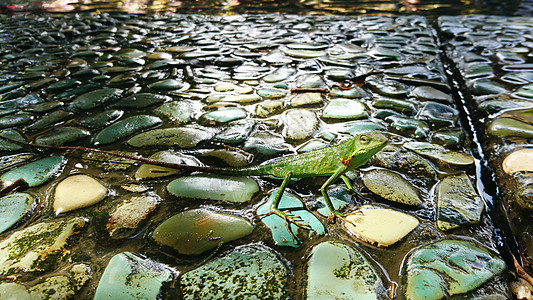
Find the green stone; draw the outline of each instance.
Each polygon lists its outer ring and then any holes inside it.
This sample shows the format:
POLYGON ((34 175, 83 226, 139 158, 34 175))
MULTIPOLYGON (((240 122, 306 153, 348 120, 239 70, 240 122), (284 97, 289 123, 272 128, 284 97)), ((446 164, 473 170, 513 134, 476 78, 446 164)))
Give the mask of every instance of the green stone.
MULTIPOLYGON (((146 164, 142 164, 135 173, 135 179, 142 179, 157 178, 169 176, 177 174, 183 171, 178 168, 172 168, 154 165, 146 164)), ((153 154, 148 158, 158 161, 172 163, 177 164, 196 165, 200 165, 200 163, 197 159, 192 156, 188 156, 184 154, 176 153, 168 150, 166 151, 160 151, 153 154)))
POLYGON ((332 99, 324 109, 322 113, 322 118, 326 119, 335 120, 335 119, 342 120, 349 120, 367 118, 368 116, 365 105, 361 102, 357 100, 343 99, 332 99))
MULTIPOLYGON (((325 229, 321 222, 311 213, 306 210, 302 202, 294 195, 286 191, 283 194, 278 207, 282 211, 289 211, 289 214, 298 218, 298 222, 309 225, 309 228, 304 231, 310 236, 313 234, 321 235, 325 235, 325 229)), ((298 240, 298 238, 293 239, 293 234, 296 238, 299 232, 305 232, 291 222, 288 226, 285 220, 276 214, 272 214, 267 216, 262 217, 261 221, 269 228, 272 233, 272 237, 276 245, 281 246, 299 247, 302 242, 298 240)), ((268 213, 270 210, 278 189, 272 191, 267 201, 258 208, 256 214, 260 215, 268 213)))
POLYGON ((175 270, 165 265, 146 258, 127 252, 123 252, 112 257, 104 271, 95 292, 94 299, 157 299, 162 287, 163 283, 172 281, 179 274, 175 270))
POLYGON ((78 124, 84 127, 91 128, 99 128, 104 127, 112 123, 122 117, 124 113, 122 110, 106 110, 106 111, 78 119, 77 124, 78 124))
POLYGON ((139 93, 122 99, 114 104, 113 107, 130 108, 143 108, 169 101, 172 99, 168 96, 148 93, 139 93))
POLYGON ((285 91, 277 89, 266 88, 264 89, 259 89, 257 92, 257 94, 263 98, 268 99, 281 98, 283 97, 288 93, 285 91))
POLYGON ((256 298, 269 299, 282 299, 285 295, 285 287, 289 273, 285 265, 271 249, 261 245, 250 245, 237 248, 225 256, 209 261, 197 268, 182 275, 179 282, 180 289, 183 293, 183 298, 187 300, 200 299, 252 299, 256 298))
POLYGON ((141 130, 150 128, 155 126, 163 122, 157 117, 149 115, 136 115, 123 120, 117 122, 105 128, 96 135, 93 141, 95 145, 102 144, 108 144, 112 143, 137 132, 141 130))
POLYGON ((180 92, 189 89, 190 85, 188 83, 180 81, 173 79, 168 79, 160 81, 148 85, 149 90, 160 91, 169 91, 180 92))
POLYGON ((31 187, 38 186, 46 182, 59 173, 60 173, 67 160, 61 156, 53 156, 51 157, 45 158, 22 166, 4 173, 0 178, 4 185, 10 184, 21 178, 31 187))
POLYGON ((291 76, 296 73, 296 70, 292 68, 282 67, 262 78, 266 82, 267 82, 271 83, 283 81, 291 76))
POLYGON ((470 89, 472 93, 473 94, 477 96, 487 95, 494 94, 499 94, 507 92, 507 90, 500 84, 489 79, 480 79, 473 82, 470 89))
POLYGON ((228 109, 222 109, 206 113, 201 116, 198 120, 201 123, 207 125, 218 125, 223 123, 227 123, 236 120, 246 118, 247 114, 245 110, 240 108, 230 108, 228 109))
POLYGON ((108 102, 113 101, 119 98, 122 94, 122 90, 113 88, 106 88, 86 93, 78 97, 72 101, 71 105, 74 109, 79 110, 90 110, 108 102))
POLYGON ((483 201, 476 192, 469 178, 466 174, 457 176, 449 176, 445 178, 439 183, 437 191, 437 227, 442 230, 448 230, 463 225, 480 223, 481 215, 485 207, 483 201))
POLYGON ((376 299, 387 298, 384 286, 379 274, 369 261, 354 247, 344 244, 336 242, 323 242, 313 247, 309 256, 307 264, 307 274, 306 299, 376 299))
POLYGON ((385 121, 389 122, 391 127, 396 130, 403 133, 409 134, 413 133, 415 137, 422 138, 427 136, 430 132, 429 126, 426 122, 406 117, 402 115, 392 114, 385 117, 385 121))
POLYGON ((67 126, 63 126, 61 127, 56 127, 45 133, 38 136, 34 139, 34 144, 38 145, 59 146, 66 144, 70 144, 81 139, 85 138, 90 136, 90 132, 84 129, 75 127, 67 126))
POLYGON ((165 146, 163 147, 177 146, 181 148, 190 148, 194 147, 200 142, 208 140, 213 137, 213 133, 209 131, 202 129, 191 127, 173 127, 169 128, 155 129, 138 134, 129 139, 127 142, 130 146, 137 147, 165 146))
POLYGON ((407 114, 412 114, 416 111, 416 107, 414 103, 408 101, 397 99, 385 97, 380 97, 375 100, 374 101, 373 106, 377 108, 390 109, 391 109, 397 112, 407 114))
POLYGON ((385 169, 374 169, 364 173, 363 182, 368 189, 374 193, 387 200, 411 206, 420 206, 422 203, 417 191, 411 183, 410 183, 400 175, 395 172, 385 169))
POLYGON ((72 112, 68 112, 63 110, 57 110, 47 114, 40 119, 39 119, 28 126, 27 127, 28 130, 39 130, 44 129, 50 126, 51 125, 59 122, 73 116, 74 115, 72 112))
POLYGON ((154 110, 156 114, 160 116, 164 116, 171 120, 174 123, 179 125, 188 123, 192 119, 194 110, 193 106, 190 102, 184 101, 174 101, 170 102, 167 102, 158 107, 154 110))
POLYGON ((161 223, 152 233, 152 237, 158 244, 166 246, 176 250, 179 254, 192 255, 197 255, 220 246, 221 244, 241 238, 248 235, 252 232, 253 228, 252 224, 244 218, 227 214, 218 213, 207 209, 193 209, 179 213, 161 223))
POLYGON ((491 122, 487 127, 487 131, 490 135, 498 137, 507 137, 512 136, 528 138, 533 138, 533 125, 510 118, 501 117, 503 118, 498 118, 491 122))
POLYGON ((34 198, 30 194, 24 193, 14 193, 0 198, 0 233, 4 232, 11 227, 30 212, 31 209, 34 202, 34 198))
POLYGON ((5 116, 0 118, 0 128, 17 127, 15 126, 23 125, 28 123, 33 119, 33 115, 25 113, 16 113, 18 114, 13 114, 5 116))
POLYGON ((68 220, 49 222, 39 222, 23 229, 14 232, 0 242, 0 272, 3 274, 11 274, 21 272, 51 271, 51 269, 56 268, 63 258, 70 253, 66 246, 70 237, 78 233, 85 226, 86 222, 83 218, 74 218, 68 220))
MULTIPOLYGON (((14 140, 22 142, 26 142, 25 138, 17 131, 10 129, 0 130, 0 135, 14 140)), ((0 150, 7 151, 15 151, 23 149, 23 146, 9 142, 5 140, 0 140, 0 150)))
POLYGON ((259 191, 259 187, 255 181, 247 178, 216 175, 196 175, 192 176, 182 177, 174 180, 167 185, 167 190, 170 194, 179 197, 210 200, 237 203, 249 202, 255 194, 259 191))
POLYGON ((466 293, 475 289, 495 276, 502 273, 506 268, 505 262, 487 249, 476 243, 464 240, 444 240, 425 245, 411 252, 405 262, 401 281, 406 283, 401 287, 406 299, 440 299, 454 295, 466 293))
POLYGON ((411 150, 418 154, 435 159, 442 163, 460 166, 465 166, 474 164, 474 159, 471 155, 461 152, 450 151, 442 146, 425 142, 408 142, 403 145, 406 149, 411 150))

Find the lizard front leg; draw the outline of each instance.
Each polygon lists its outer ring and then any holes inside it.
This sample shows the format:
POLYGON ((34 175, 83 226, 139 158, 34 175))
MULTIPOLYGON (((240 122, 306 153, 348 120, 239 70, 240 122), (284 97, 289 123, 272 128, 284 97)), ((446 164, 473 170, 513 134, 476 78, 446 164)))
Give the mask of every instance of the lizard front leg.
MULTIPOLYGON (((330 211, 331 215, 330 218, 334 220, 336 217, 342 218, 342 214, 335 209, 327 193, 327 188, 335 181, 341 176, 345 184, 347 179, 345 175, 344 177, 344 172, 346 171, 346 167, 339 167, 332 176, 329 177, 325 183, 321 186, 320 190, 322 194, 327 206, 330 211)), ((351 187, 351 185, 348 186, 351 187)))
POLYGON ((292 171, 289 171, 284 178, 284 179, 278 190, 270 207, 270 211, 268 213, 257 215, 258 219, 264 217, 274 214, 284 219, 286 227, 288 231, 291 235, 294 241, 296 239, 289 225, 291 223, 297 226, 302 228, 311 229, 310 225, 297 222, 302 219, 298 216, 293 216, 289 215, 290 211, 288 210, 282 211, 278 208, 285 189, 290 180, 292 176, 292 171))

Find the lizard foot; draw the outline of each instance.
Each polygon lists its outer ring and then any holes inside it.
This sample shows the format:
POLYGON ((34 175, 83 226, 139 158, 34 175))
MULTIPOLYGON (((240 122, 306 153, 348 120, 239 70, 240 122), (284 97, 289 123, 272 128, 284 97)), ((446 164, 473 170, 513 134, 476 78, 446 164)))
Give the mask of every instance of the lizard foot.
POLYGON ((328 217, 328 221, 331 223, 335 223, 335 221, 337 218, 345 222, 351 222, 346 219, 346 216, 356 214, 365 214, 360 210, 356 210, 358 211, 347 213, 340 213, 336 211, 332 212, 330 217, 328 217))
POLYGON ((282 211, 278 209, 273 209, 268 212, 264 214, 261 214, 256 216, 257 218, 261 218, 274 214, 284 219, 286 228, 289 233, 294 241, 296 238, 290 228, 291 223, 298 227, 310 230, 311 228, 310 224, 305 224, 300 222, 298 222, 302 220, 300 216, 291 215, 289 210, 282 211))

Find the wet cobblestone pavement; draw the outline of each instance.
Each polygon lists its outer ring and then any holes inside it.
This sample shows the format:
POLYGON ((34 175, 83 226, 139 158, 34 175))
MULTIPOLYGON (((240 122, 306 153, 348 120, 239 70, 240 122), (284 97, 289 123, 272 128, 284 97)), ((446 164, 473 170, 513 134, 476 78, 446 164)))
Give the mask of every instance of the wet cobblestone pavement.
POLYGON ((480 182, 479 159, 472 151, 477 146, 466 120, 471 120, 499 186, 513 231, 524 251, 525 266, 531 262, 531 151, 533 94, 533 25, 529 17, 442 16, 432 25, 422 16, 340 16, 244 15, 229 16, 100 14, 0 16, 0 135, 37 145, 90 147, 138 155, 166 162, 236 168, 328 147, 354 135, 381 131, 390 143, 358 170, 346 174, 358 195, 340 180, 327 191, 335 207, 347 215, 332 224, 320 190, 327 178, 320 176, 290 180, 279 207, 299 216, 309 229, 290 225, 276 215, 256 218, 267 211, 282 180, 257 176, 233 176, 182 171, 96 153, 69 150, 39 149, 2 141, 1 181, 6 186, 22 177, 29 187, 0 198, 0 295, 16 295, 21 299, 75 298, 90 299, 246 298, 439 299, 508 299, 529 293, 527 282, 515 281, 506 266, 511 256, 498 241, 510 238, 498 226, 507 222, 505 213, 495 213, 480 182))

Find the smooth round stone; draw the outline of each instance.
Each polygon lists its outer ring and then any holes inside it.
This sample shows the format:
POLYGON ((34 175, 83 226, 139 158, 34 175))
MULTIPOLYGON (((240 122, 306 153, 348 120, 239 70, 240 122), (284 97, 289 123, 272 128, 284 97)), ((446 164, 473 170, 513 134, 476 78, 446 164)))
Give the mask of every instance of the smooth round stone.
POLYGON ((387 247, 397 243, 418 226, 419 222, 417 218, 395 210, 370 206, 362 206, 358 212, 347 215, 344 224, 351 233, 360 239, 366 242, 374 245, 387 247))
MULTIPOLYGON (((22 135, 17 131, 12 129, 7 129, 0 131, 0 135, 14 140, 22 142, 26 142, 26 141, 22 135)), ((5 151, 15 151, 23 149, 23 146, 9 142, 5 140, 0 140, 0 150, 5 151)))
POLYGON ((324 101, 321 93, 302 93, 297 95, 290 100, 290 104, 292 107, 311 106, 322 105, 324 101))
POLYGON ((0 272, 3 274, 11 274, 21 272, 50 271, 56 267, 63 257, 70 253, 67 247, 67 240, 73 235, 79 233, 81 228, 85 226, 86 222, 84 218, 75 218, 65 221, 46 222, 37 223, 21 230, 16 231, 0 242, 0 272))
POLYGON ((411 102, 398 99, 383 97, 379 97, 374 101, 373 106, 377 108, 390 109, 391 109, 397 112, 406 114, 410 115, 416 112, 416 106, 415 104, 411 102))
POLYGON ((434 133, 432 136, 432 142, 438 144, 440 144, 444 146, 448 146, 452 147, 460 145, 464 138, 464 134, 461 128, 456 130, 452 129, 448 130, 447 129, 443 129, 434 133))
POLYGON ((63 110, 57 110, 47 114, 40 119, 34 122, 28 126, 27 127, 28 130, 37 130, 44 129, 55 123, 62 121, 74 115, 72 112, 68 112, 63 110))
POLYGON ((247 151, 251 151, 254 150, 265 155, 270 155, 281 154, 287 152, 291 149, 290 145, 286 143, 283 137, 266 132, 257 132, 246 140, 243 148, 247 151))
POLYGON ((190 148, 194 147, 199 143, 210 139, 213 137, 213 133, 204 129, 189 127, 173 127, 169 128, 156 129, 144 132, 134 136, 125 142, 129 145, 135 147, 144 147, 161 146, 165 147, 176 146, 182 148, 190 148))
POLYGON ((423 100, 430 100, 444 102, 448 103, 452 103, 452 99, 451 95, 450 95, 430 86, 420 86, 415 88, 414 88, 411 93, 413 97, 423 100))
POLYGON ((90 136, 90 132, 84 129, 75 127, 67 126, 63 126, 54 128, 47 132, 38 136, 34 140, 34 144, 39 145, 58 146, 72 143, 79 140, 90 136))
POLYGON ((361 102, 356 100, 342 99, 332 99, 324 109, 322 113, 322 118, 326 119, 335 120, 343 120, 347 119, 349 120, 367 118, 368 116, 365 105, 361 102))
POLYGON ((330 96, 335 97, 339 97, 353 99, 357 98, 368 97, 368 93, 361 87, 354 87, 347 89, 343 89, 335 87, 333 87, 330 92, 330 96))
POLYGON ((162 123, 161 119, 157 117, 149 115, 136 115, 117 122, 105 128, 96 135, 93 141, 95 145, 102 144, 109 144, 142 130, 147 129, 153 127, 162 123))
POLYGON ((251 154, 247 154, 246 152, 242 151, 234 151, 227 149, 220 149, 218 150, 213 150, 206 152, 201 155, 203 157, 212 158, 220 162, 224 162, 227 165, 231 167, 244 167, 248 166, 251 161, 251 154))
POLYGON ((60 173, 67 161, 68 160, 61 156, 53 156, 33 162, 27 164, 7 172, 2 175, 0 179, 4 185, 8 185, 21 178, 31 187, 38 186, 46 182, 59 173, 60 173))
POLYGON ((390 145, 388 145, 374 156, 379 162, 383 166, 389 169, 393 169, 403 174, 409 174, 428 183, 436 179, 436 171, 432 165, 420 156, 412 152, 404 150, 398 147, 390 145))
POLYGON ((526 185, 521 187, 520 188, 516 193, 515 201, 521 208, 526 209, 530 211, 533 210, 533 185, 529 184, 526 185))
POLYGON ((507 89, 500 84, 489 79, 481 79, 474 81, 471 85, 470 90, 474 95, 479 96, 484 95, 499 94, 507 92, 507 89))
POLYGON ((326 75, 329 79, 340 82, 343 81, 352 79, 354 76, 352 69, 348 68, 333 68, 331 69, 326 71, 326 75))
POLYGON ((189 122, 193 117, 194 110, 193 106, 190 102, 186 101, 174 101, 165 103, 158 107, 153 111, 160 116, 164 116, 171 120, 174 123, 181 125, 189 122))
POLYGON ((229 109, 222 109, 206 113, 201 116, 198 120, 201 123, 208 125, 218 125, 223 123, 227 123, 233 121, 246 118, 247 114, 245 110, 240 108, 231 108, 229 109))
POLYGON ((54 197, 53 208, 56 215, 66 212, 93 205, 99 202, 105 198, 108 192, 107 188, 95 179, 87 175, 73 175, 61 181, 56 187, 54 197))
POLYGON ((172 98, 168 96, 148 93, 140 93, 133 95, 126 98, 122 99, 114 104, 113 107, 130 108, 143 108, 151 106, 157 104, 170 101, 172 98))
POLYGON ((487 249, 476 243, 464 240, 443 240, 414 249, 404 261, 402 280, 401 292, 408 299, 440 299, 472 291, 495 276, 502 273, 506 268, 505 262, 487 249))
POLYGON ((178 272, 167 266, 147 258, 143 258, 134 254, 127 252, 123 252, 112 257, 105 269, 99 282, 94 297, 95 300, 104 299, 157 299, 160 293, 163 283, 169 282, 178 276, 178 272))
POLYGON ((21 284, 13 282, 6 282, 0 284, 0 299, 11 300, 32 300, 35 298, 32 298, 29 292, 25 286, 21 284))
POLYGON ((491 135, 499 137, 504 137, 513 136, 520 137, 529 138, 533 137, 533 125, 528 124, 515 119, 502 117, 503 118, 498 118, 491 122, 487 128, 487 132, 491 135))
POLYGON ((2 117, 0 117, 0 128, 17 127, 15 126, 23 125, 28 123, 33 119, 33 115, 25 113, 16 113, 18 114, 13 114, 2 117))
POLYGON ((257 92, 258 95, 265 99, 283 98, 288 93, 285 91, 277 89, 266 88, 264 89, 259 89, 257 92))
POLYGON ((296 70, 292 68, 282 67, 271 73, 263 77, 263 81, 271 83, 278 82, 285 80, 296 73, 296 70))
POLYGON ((158 81, 147 86, 150 90, 161 91, 171 91, 178 92, 187 90, 191 86, 188 83, 180 81, 173 79, 168 79, 164 80, 158 81))
MULTIPOLYGON (((157 178, 169 176, 177 174, 182 171, 178 168, 172 168, 154 165, 146 164, 142 164, 135 173, 135 179, 142 179, 157 178)), ((176 164, 195 165, 201 165, 200 161, 199 161, 193 156, 188 156, 180 153, 176 153, 172 151, 160 151, 153 154, 148 158, 158 161, 172 163, 176 164)))
POLYGON ((415 137, 420 138, 425 138, 430 132, 430 127, 426 122, 406 117, 397 113, 393 111, 379 111, 376 117, 380 118, 380 113, 384 112, 387 116, 383 119, 391 125, 389 126, 396 130, 405 134, 414 134, 415 137))
POLYGON ((505 173, 510 175, 515 173, 522 172, 533 172, 533 149, 520 149, 514 151, 507 156, 505 158, 502 163, 502 168, 505 173))
POLYGON ((533 107, 533 102, 528 100, 512 99, 505 100, 499 99, 490 100, 484 101, 478 105, 478 109, 482 112, 489 114, 499 113, 502 111, 514 109, 529 108, 533 107))
POLYGON ((493 77, 494 73, 492 67, 487 63, 471 63, 466 66, 464 74, 465 78, 471 79, 493 77))
POLYGON ((227 128, 222 131, 215 136, 215 140, 226 143, 233 144, 244 142, 250 134, 255 126, 255 121, 250 119, 243 119, 234 121, 227 124, 227 128))
POLYGON ((320 57, 326 55, 327 51, 315 50, 294 49, 282 49, 283 53, 291 57, 300 58, 315 58, 320 57))
POLYGON ((180 289, 183 293, 183 298, 187 300, 198 299, 246 299, 250 298, 281 299, 285 294, 285 286, 289 272, 284 264, 271 249, 260 245, 239 246, 226 256, 209 261, 197 268, 182 275, 179 282, 180 289))
POLYGON ((385 127, 383 125, 370 121, 350 121, 344 123, 342 129, 338 132, 346 133, 354 135, 361 133, 369 132, 379 130, 385 130, 385 127))
POLYGON ((284 107, 284 102, 279 100, 267 100, 260 103, 256 106, 256 115, 261 118, 265 118, 274 115, 279 114, 283 111, 284 107))
POLYGON ((111 238, 118 238, 129 237, 128 233, 135 231, 143 221, 145 221, 152 212, 157 208, 158 204, 161 200, 159 197, 153 196, 134 196, 122 201, 110 215, 105 227, 111 238))
POLYGON ((418 154, 435 159, 442 163, 460 166, 465 166, 474 164, 474 159, 471 155, 461 152, 450 151, 442 146, 434 144, 423 142, 408 142, 403 145, 406 149, 413 151, 418 154))
POLYGON ((387 298, 384 286, 379 274, 369 261, 356 248, 341 243, 328 241, 319 244, 312 248, 307 264, 307 278, 306 291, 307 299, 376 299, 387 298))
POLYGON ((70 299, 75 298, 76 293, 92 278, 92 273, 89 266, 84 264, 77 264, 64 271, 64 275, 48 276, 41 282, 32 286, 28 289, 32 299, 51 299, 50 294, 52 293, 54 299, 70 299))
POLYGON ((459 116, 459 112, 454 108, 448 105, 442 104, 437 102, 427 101, 417 117, 430 123, 450 125, 454 125, 458 120, 459 116))
POLYGON ((207 103, 222 102, 231 102, 244 104, 248 104, 256 102, 261 101, 261 97, 259 95, 255 94, 240 94, 236 95, 211 95, 206 98, 207 103))
POLYGON ((296 85, 299 88, 323 88, 327 87, 321 76, 317 74, 304 74, 306 75, 302 75, 298 76, 297 80, 296 85))
POLYGON ((374 169, 364 173, 363 179, 364 185, 371 191, 387 200, 413 206, 419 206, 422 202, 415 188, 406 180, 401 176, 394 172, 384 169, 374 169))
MULTIPOLYGON (((59 103, 57 102, 44 102, 44 100, 37 94, 30 94, 25 96, 11 100, 5 101, 0 104, 0 107, 6 109, 22 109, 35 106, 41 104, 41 105, 45 105, 46 104, 51 105, 54 103, 59 103)), ((31 111, 32 110, 26 109, 27 111, 31 111)))
POLYGON ((253 180, 247 178, 215 175, 197 175, 178 178, 169 183, 166 188, 169 193, 178 197, 200 199, 238 203, 250 201, 255 194, 260 190, 258 184, 253 180))
POLYGON ((159 244, 169 247, 175 250, 180 254, 191 255, 197 255, 217 247, 224 243, 238 239, 251 234, 253 228, 252 224, 245 219, 240 217, 227 214, 218 213, 207 209, 194 209, 182 212, 173 216, 162 223, 156 228, 152 234, 152 238, 159 244))
POLYGON ((91 128, 99 128, 104 127, 108 125, 121 118, 124 113, 122 110, 118 110, 114 109, 115 110, 109 110, 82 118, 78 119, 76 123, 84 127, 91 128))
POLYGON ((469 178, 465 173, 458 176, 449 176, 443 179, 439 184, 437 190, 437 227, 442 230, 447 230, 468 224, 475 224, 480 223, 481 215, 485 207, 483 200, 477 195, 476 191, 469 178))
POLYGON ((373 57, 378 59, 385 58, 397 58, 401 56, 402 55, 398 52, 388 49, 384 47, 378 47, 375 47, 368 52, 369 55, 373 57))
POLYGON ((520 98, 524 98, 529 100, 533 99, 533 84, 529 84, 521 87, 514 93, 512 95, 520 98))
MULTIPOLYGON (((321 236, 325 234, 325 229, 321 222, 311 213, 305 209, 304 205, 300 199, 294 195, 285 191, 280 200, 278 208, 282 211, 289 211, 289 214, 298 218, 298 222, 309 225, 305 232, 308 233, 309 238, 313 234, 319 235, 321 236)), ((294 224, 287 225, 286 220, 279 216, 274 214, 261 217, 261 221, 269 228, 272 233, 272 237, 276 245, 281 246, 299 247, 303 243, 297 238, 293 238, 293 234, 296 237, 302 230, 294 224)), ((260 215, 269 213, 278 189, 272 191, 267 201, 258 208, 256 214, 260 215)))
POLYGON ((34 198, 30 194, 24 193, 14 193, 0 198, 0 234, 10 228, 21 219, 30 212, 31 209, 34 202, 34 198))
POLYGON ((288 111, 285 115, 285 121, 286 127, 285 134, 288 139, 299 140, 305 139, 311 137, 318 128, 319 120, 315 113, 312 111, 304 109, 296 109, 288 111))
POLYGON ((146 58, 156 60, 168 60, 173 58, 172 55, 173 54, 162 52, 155 52, 146 56, 146 58))
POLYGON ((99 106, 105 103, 113 101, 117 99, 121 96, 123 91, 119 89, 111 88, 106 88, 98 90, 89 92, 77 97, 77 98, 72 101, 71 105, 74 109, 79 110, 90 110, 99 106))

